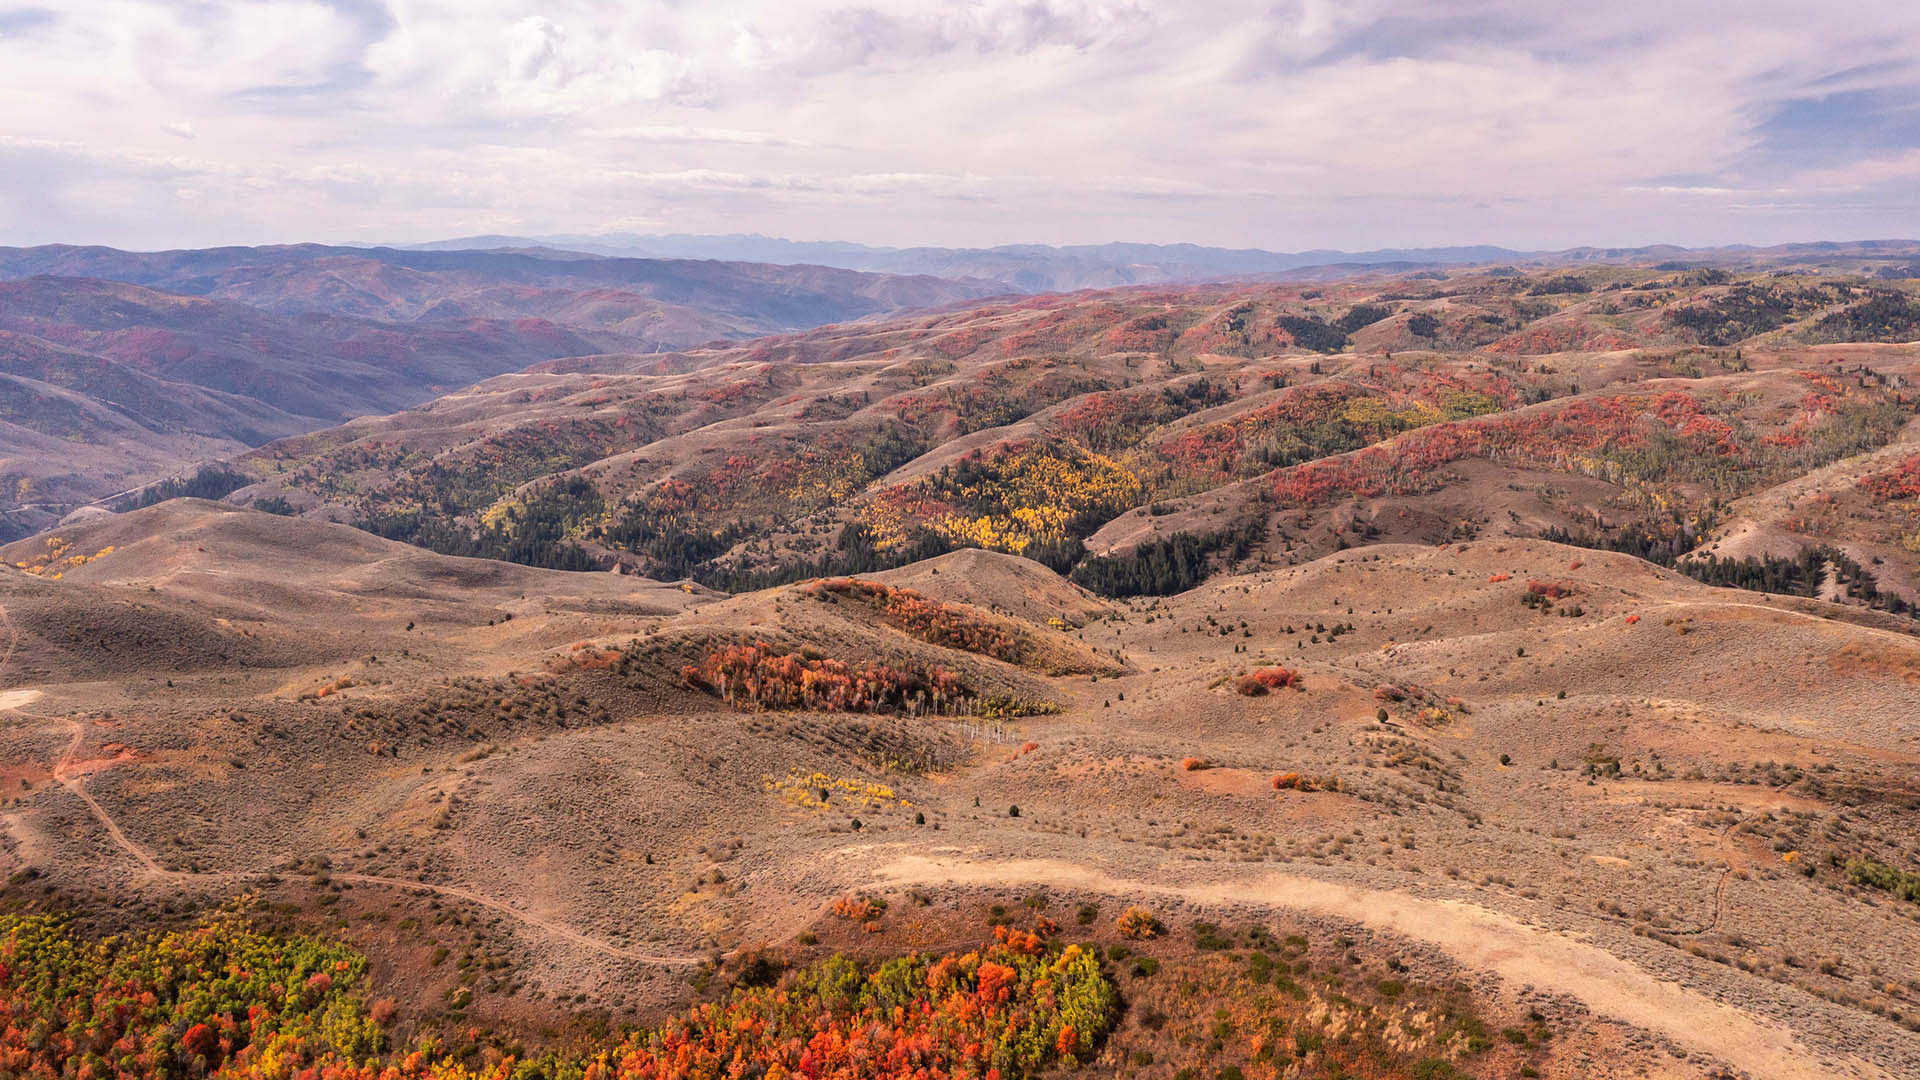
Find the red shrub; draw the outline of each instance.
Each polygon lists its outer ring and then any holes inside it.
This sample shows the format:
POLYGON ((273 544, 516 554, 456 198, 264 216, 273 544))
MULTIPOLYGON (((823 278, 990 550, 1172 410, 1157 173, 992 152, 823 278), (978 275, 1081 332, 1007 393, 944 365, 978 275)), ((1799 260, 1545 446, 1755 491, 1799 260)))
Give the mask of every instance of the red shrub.
POLYGON ((1287 688, 1304 689, 1304 680, 1296 670, 1275 666, 1255 670, 1237 681, 1235 688, 1238 693, 1247 696, 1260 696, 1276 689, 1287 688))

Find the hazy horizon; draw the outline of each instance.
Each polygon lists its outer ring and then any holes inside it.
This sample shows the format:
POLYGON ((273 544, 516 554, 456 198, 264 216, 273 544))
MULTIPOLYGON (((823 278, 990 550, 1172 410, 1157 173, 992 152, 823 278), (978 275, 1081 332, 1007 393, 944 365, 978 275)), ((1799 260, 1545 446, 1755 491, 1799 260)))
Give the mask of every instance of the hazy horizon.
POLYGON ((740 233, 896 247, 1145 242, 1299 251, 1488 244, 1524 250, 1675 244, 1692 247, 1911 235, 1920 184, 1920 7, 1873 0, 1841 0, 1816 23, 1781 1, 1745 5, 1733 20, 1703 4, 1631 2, 1601 10, 1542 12, 1513 0, 1218 3, 1201 12, 1160 0, 1070 0, 745 4, 732 8, 410 0, 217 0, 189 7, 133 0, 0 7, 0 244, 67 242, 146 248, 281 242, 418 242, 483 233, 740 233))

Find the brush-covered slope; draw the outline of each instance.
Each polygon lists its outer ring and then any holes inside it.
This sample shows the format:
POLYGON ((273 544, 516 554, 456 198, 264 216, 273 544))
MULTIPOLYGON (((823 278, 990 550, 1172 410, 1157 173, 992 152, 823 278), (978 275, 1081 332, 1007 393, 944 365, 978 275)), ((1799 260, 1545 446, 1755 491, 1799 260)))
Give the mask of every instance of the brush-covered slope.
MULTIPOLYGON (((363 944, 417 1026, 459 1044, 484 1024, 531 1037, 586 1006, 602 1019, 639 1020, 745 973, 852 948, 873 959, 1012 929, 1095 947, 1130 1006, 1109 1047, 1169 1077, 1226 1018, 1287 1016, 1286 1064, 1325 1065, 1342 1037, 1385 1040, 1367 1068, 1390 1080, 1437 1075, 1430 1058, 1482 1075, 1893 1076, 1919 1051, 1907 998, 1920 948, 1904 877, 1920 865, 1912 824, 1920 647, 1892 616, 1819 601, 1708 587, 1625 555, 1517 539, 1368 547, 1215 581, 1175 597, 1098 601, 1034 563, 983 551, 957 553, 871 578, 830 578, 709 601, 664 583, 451 560, 331 526, 181 501, 89 525, 62 538, 85 558, 62 575, 0 572, 0 599, 16 633, 1 724, 0 897, 148 917, 245 893, 363 944), (1427 988, 1484 1020, 1471 1036, 1391 1003, 1427 988), (1158 937, 1122 938, 1115 920, 1136 905, 1158 920, 1158 937)), ((1225 1037, 1206 1060, 1256 1076, 1275 1054, 1225 1037)))
MULTIPOLYGON (((479 380, 559 356, 650 351, 801 328, 982 295, 981 287, 817 268, 498 253, 421 253, 299 246, 149 253, 66 247, 0 250, 0 537, 11 538, 52 523, 69 509, 289 434, 401 409, 479 380)), ((197 493, 222 494, 229 489, 204 484, 197 493)))
MULTIPOLYGON (((269 445, 239 463, 259 483, 239 493, 446 551, 577 568, 616 564, 735 588, 812 574, 865 573, 962 547, 1026 554, 1108 594, 1176 591, 1225 566, 1297 561, 1375 539, 1433 542, 1483 535, 1550 536, 1675 561, 1723 523, 1731 505, 1899 439, 1911 416, 1920 306, 1899 284, 1772 274, 1589 267, 1531 274, 1470 272, 1340 282, 1084 293, 851 325, 678 354, 567 358, 403 412, 269 445)), ((1700 573, 1732 582, 1761 572, 1704 562, 1700 573)), ((1819 567, 1779 570, 1811 593, 1819 567)))

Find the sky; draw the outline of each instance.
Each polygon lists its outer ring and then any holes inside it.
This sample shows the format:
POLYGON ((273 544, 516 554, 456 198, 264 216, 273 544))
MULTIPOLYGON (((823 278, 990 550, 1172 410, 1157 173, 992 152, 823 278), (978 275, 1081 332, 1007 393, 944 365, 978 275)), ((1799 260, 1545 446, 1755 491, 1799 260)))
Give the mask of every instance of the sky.
POLYGON ((1920 4, 1909 0, 1606 0, 1277 0, 828 0, 0 0, 0 244, 101 243, 138 249, 300 241, 405 242, 484 233, 744 233, 901 246, 1178 241, 1287 251, 1493 243, 1525 249, 1677 243, 1691 245, 1920 236, 1920 4))

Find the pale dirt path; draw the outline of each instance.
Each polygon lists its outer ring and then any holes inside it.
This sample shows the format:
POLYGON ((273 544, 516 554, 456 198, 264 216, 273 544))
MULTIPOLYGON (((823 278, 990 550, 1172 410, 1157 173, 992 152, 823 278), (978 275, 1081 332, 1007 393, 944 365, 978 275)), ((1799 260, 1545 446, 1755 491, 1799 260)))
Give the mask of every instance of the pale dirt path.
POLYGON ((333 873, 332 880, 428 892, 463 900, 506 915, 580 947, 622 959, 673 967, 694 967, 703 962, 700 958, 665 956, 626 949, 579 933, 561 924, 543 919, 514 908, 503 902, 461 888, 429 884, 402 879, 352 873, 333 873))
POLYGON ((1884 1070, 1862 1060, 1823 1061, 1782 1027, 1672 982, 1661 979, 1599 947, 1529 926, 1502 914, 1458 901, 1427 900, 1392 891, 1366 889, 1278 873, 1263 873, 1233 884, 1171 885, 1114 876, 1085 866, 1060 860, 1021 859, 984 862, 909 854, 877 869, 876 880, 889 884, 955 884, 996 887, 1022 884, 1076 887, 1121 896, 1159 896, 1203 904, 1245 904, 1299 910, 1343 919, 1438 946, 1467 968, 1493 972, 1513 985, 1529 985, 1575 996, 1598 1014, 1663 1035, 1677 1044, 1720 1060, 1760 1080, 1831 1080, 1840 1076, 1892 1080, 1884 1070))
MULTIPOLYGON (((0 694, 0 710, 7 710, 29 719, 66 723, 73 735, 64 753, 52 770, 52 776, 85 804, 122 852, 136 861, 145 876, 164 881, 250 880, 268 877, 267 871, 196 873, 170 870, 160 865, 145 849, 128 837, 110 813, 85 789, 82 775, 70 775, 72 763, 84 744, 85 730, 78 721, 26 713, 22 707, 38 698, 40 691, 17 690, 0 694)), ((668 956, 627 949, 584 935, 561 924, 519 910, 504 902, 461 888, 365 874, 337 873, 333 879, 360 884, 428 892, 465 901, 499 913, 576 946, 624 960, 671 967, 695 967, 704 961, 696 957, 668 956)), ((4 605, 0 605, 0 624, 5 626, 9 639, 4 653, 0 655, 0 670, 12 656, 18 638, 4 605)))
POLYGON ((85 788, 81 778, 68 774, 72 761, 83 745, 85 732, 81 724, 71 719, 65 719, 72 732, 72 738, 60 761, 54 767, 51 774, 70 791, 83 800, 117 845, 142 865, 145 873, 160 877, 168 877, 174 873, 164 869, 144 850, 127 837, 116 822, 85 788))

